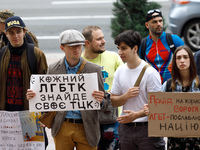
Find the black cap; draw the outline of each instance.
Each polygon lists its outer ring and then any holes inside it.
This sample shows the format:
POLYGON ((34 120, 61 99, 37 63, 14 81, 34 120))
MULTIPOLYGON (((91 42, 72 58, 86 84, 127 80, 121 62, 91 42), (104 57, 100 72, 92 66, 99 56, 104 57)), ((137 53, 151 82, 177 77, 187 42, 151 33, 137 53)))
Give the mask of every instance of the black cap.
POLYGON ((5 24, 5 30, 7 31, 9 29, 13 27, 17 27, 22 28, 26 27, 24 23, 21 18, 17 16, 12 16, 14 17, 9 17, 11 18, 6 19, 5 24))
POLYGON ((153 10, 150 10, 147 12, 147 14, 146 14, 146 22, 147 22, 150 20, 156 17, 162 17, 162 12, 159 9, 153 9, 153 10), (153 15, 154 13, 158 13, 158 15, 153 15), (152 15, 153 15, 153 16, 152 15))

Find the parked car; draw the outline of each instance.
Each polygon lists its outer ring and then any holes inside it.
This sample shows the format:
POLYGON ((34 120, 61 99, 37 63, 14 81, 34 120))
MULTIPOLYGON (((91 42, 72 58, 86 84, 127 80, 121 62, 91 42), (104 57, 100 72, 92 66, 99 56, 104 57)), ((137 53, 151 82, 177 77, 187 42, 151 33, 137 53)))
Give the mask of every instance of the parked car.
POLYGON ((186 45, 187 45, 194 51, 200 50, 200 0, 172 0, 171 11, 170 9, 169 18, 169 28, 172 33, 184 38, 184 41, 186 45))

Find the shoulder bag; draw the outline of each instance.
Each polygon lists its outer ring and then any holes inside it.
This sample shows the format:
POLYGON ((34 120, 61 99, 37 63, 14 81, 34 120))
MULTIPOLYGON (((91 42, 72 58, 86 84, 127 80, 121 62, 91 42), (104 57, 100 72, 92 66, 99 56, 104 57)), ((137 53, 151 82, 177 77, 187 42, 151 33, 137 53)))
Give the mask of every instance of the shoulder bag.
POLYGON ((140 86, 139 85, 140 83, 144 74, 146 69, 148 69, 146 68, 150 66, 147 64, 143 67, 143 68, 141 72, 140 73, 140 74, 135 83, 134 87, 140 86))

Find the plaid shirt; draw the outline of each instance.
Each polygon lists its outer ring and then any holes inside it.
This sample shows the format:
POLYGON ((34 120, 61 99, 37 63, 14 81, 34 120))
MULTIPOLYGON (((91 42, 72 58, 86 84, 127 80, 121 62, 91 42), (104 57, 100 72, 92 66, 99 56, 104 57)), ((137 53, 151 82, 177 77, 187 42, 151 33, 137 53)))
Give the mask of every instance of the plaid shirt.
MULTIPOLYGON (((195 84, 195 80, 193 80, 193 81, 190 88, 188 92, 200 92, 200 91, 199 87, 196 87, 195 84)), ((181 83, 177 80, 176 81, 176 87, 175 91, 172 92, 182 92, 182 87, 181 83)), ((162 86, 161 90, 162 92, 166 92, 167 90, 167 82, 166 80, 162 86)))

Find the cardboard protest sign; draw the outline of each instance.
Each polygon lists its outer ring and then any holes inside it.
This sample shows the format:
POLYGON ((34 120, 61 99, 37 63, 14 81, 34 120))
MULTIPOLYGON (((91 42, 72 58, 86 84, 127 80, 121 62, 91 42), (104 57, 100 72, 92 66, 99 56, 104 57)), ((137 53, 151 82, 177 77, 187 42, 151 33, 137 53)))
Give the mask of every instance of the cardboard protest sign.
POLYGON ((31 113, 28 111, 10 111, 12 112, 6 111, 0 111, 0 140, 0 150, 23 150, 27 149, 32 150, 36 149, 39 150, 43 150, 45 149, 44 138, 44 134, 43 130, 39 125, 40 123, 37 118, 41 116, 41 113, 31 113), (37 129, 40 128, 40 130, 37 129))
POLYGON ((148 117, 149 121, 148 128, 148 132, 149 136, 154 137, 200 137, 200 93, 185 93, 157 92, 149 92, 148 95, 148 103, 149 105, 150 113, 148 117))
POLYGON ((31 78, 30 85, 31 83, 30 89, 32 89, 35 93, 36 91, 36 95, 33 99, 29 100, 29 108, 30 112, 47 111, 56 111, 77 110, 96 110, 100 109, 100 102, 96 101, 92 95, 94 91, 94 90, 98 90, 98 86, 97 73, 90 73, 88 74, 67 74, 57 75, 59 74, 53 75, 32 75, 31 78))

